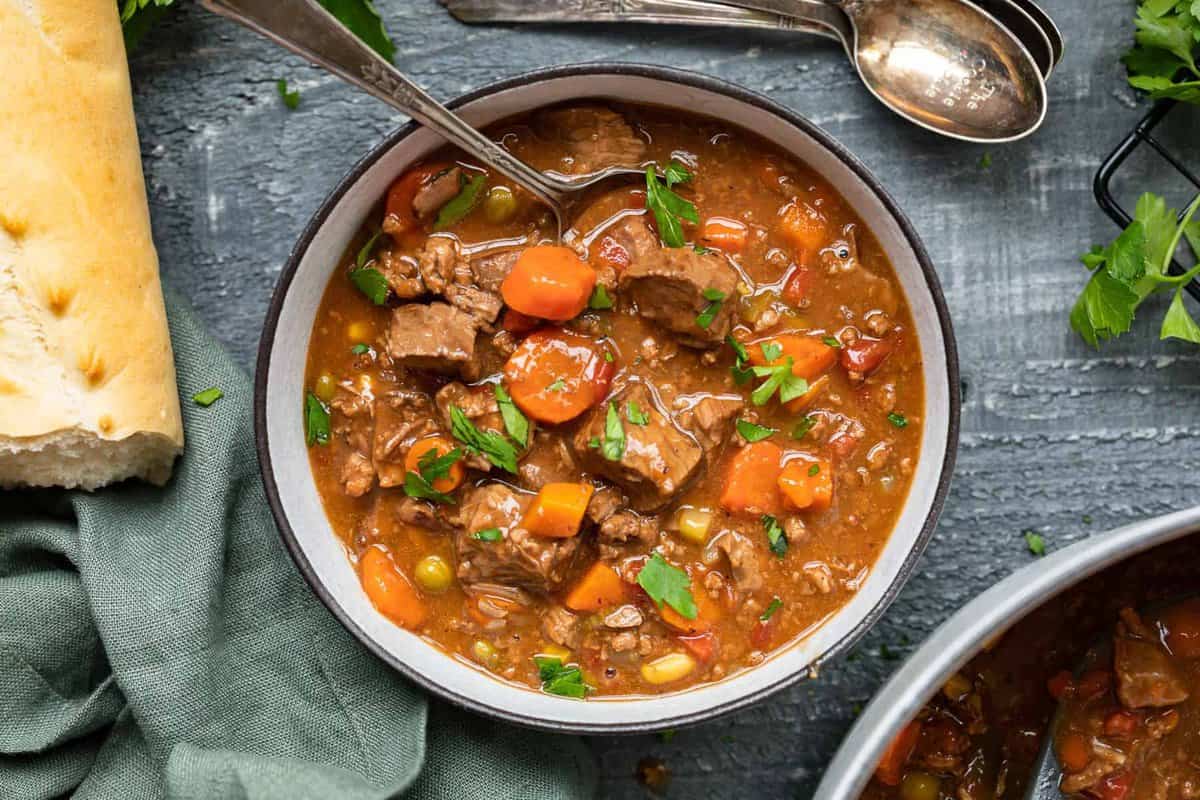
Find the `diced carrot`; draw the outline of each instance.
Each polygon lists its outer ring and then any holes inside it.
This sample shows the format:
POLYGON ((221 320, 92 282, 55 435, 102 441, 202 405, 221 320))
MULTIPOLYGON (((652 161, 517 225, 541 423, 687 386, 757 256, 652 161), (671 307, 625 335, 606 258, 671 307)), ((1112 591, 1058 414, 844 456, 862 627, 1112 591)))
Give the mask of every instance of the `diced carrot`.
POLYGON ((1103 725, 1104 734, 1111 737, 1122 738, 1129 738, 1136 732, 1140 720, 1133 712, 1123 709, 1119 709, 1106 716, 1103 725))
POLYGON ((1070 732, 1058 739, 1057 753, 1059 761, 1065 771, 1073 773, 1082 772, 1089 764, 1091 751, 1087 739, 1081 734, 1074 732, 1070 732))
POLYGON ((832 504, 834 488, 832 463, 827 460, 810 460, 806 458, 792 458, 786 462, 778 479, 778 484, 786 504, 798 510, 806 510, 820 513, 828 510, 832 504))
POLYGON ((365 551, 359 563, 361 583, 367 596, 378 611, 393 622, 408 629, 414 629, 426 619, 427 611, 418 591, 392 560, 389 554, 380 547, 372 546, 365 551))
MULTIPOLYGON (((405 459, 405 467, 406 471, 420 474, 420 459, 431 451, 435 451, 438 457, 448 454, 458 447, 455 443, 441 436, 434 435, 419 440, 410 447, 405 459)), ((465 478, 465 469, 460 458, 450 466, 448 474, 444 477, 435 479, 431 485, 434 490, 445 493, 453 490, 460 486, 465 478)))
POLYGON ((784 452, 776 445, 766 440, 744 446, 730 461, 719 502, 722 508, 733 513, 762 514, 777 514, 782 503, 777 481, 782 469, 780 461, 784 452))
POLYGON ((717 216, 708 218, 704 223, 701 233, 701 242, 706 246, 716 248, 728 253, 741 253, 747 244, 749 232, 747 226, 739 221, 717 216))
POLYGON ((453 166, 452 164, 443 162, 415 166, 394 181, 388 191, 385 210, 385 216, 391 220, 391 228, 396 235, 417 228, 419 223, 413 205, 413 201, 421 186, 430 178, 453 166))
POLYGON ((1191 599, 1173 606, 1163 613, 1161 620, 1166 631, 1165 642, 1173 654, 1181 658, 1188 659, 1200 658, 1200 599, 1191 599))
POLYGON ((1050 694, 1055 700, 1059 700, 1074 691, 1074 679, 1072 673, 1063 669, 1050 678, 1047 683, 1047 687, 1050 694))
POLYGON ((702 587, 694 586, 692 594, 697 610, 696 618, 689 620, 667 605, 663 605, 659 610, 664 622, 684 634, 694 635, 710 631, 721 618, 723 612, 719 604, 712 599, 702 587))
POLYGON ((868 337, 862 337, 854 342, 843 347, 840 356, 840 363, 844 370, 862 375, 868 375, 877 369, 892 351, 895 343, 891 338, 883 339, 876 339, 868 337))
POLYGON ((603 399, 616 368, 615 357, 610 360, 605 354, 613 354, 602 343, 592 338, 556 328, 549 328, 530 333, 509 359, 504 368, 505 384, 514 401, 522 411, 539 422, 558 424, 575 418, 603 399))
POLYGON ((570 538, 577 534, 588 504, 594 491, 594 485, 586 483, 549 483, 543 486, 523 518, 522 526, 534 535, 555 538, 570 538))
POLYGON ((920 720, 911 720, 889 744, 878 763, 874 775, 879 782, 887 786, 898 786, 902 781, 904 768, 915 749, 919 740, 922 727, 920 720))
MULTIPOLYGON (((799 306, 811 296, 816 277, 815 271, 803 265, 794 268, 788 276, 785 281, 781 296, 784 301, 793 306, 799 306)), ((797 260, 803 260, 804 254, 802 253, 797 255, 797 260)))
POLYGON ((603 561, 597 561, 584 574, 565 597, 564 604, 568 609, 578 612, 592 612, 621 603, 627 598, 627 585, 613 566, 603 561))
POLYGON ((676 637, 701 663, 711 661, 715 653, 717 644, 715 634, 710 632, 697 635, 676 637))
POLYGON ((564 321, 574 318, 586 308, 596 282, 596 271, 585 262, 571 248, 555 245, 538 245, 524 250, 501 285, 501 294, 507 305, 526 315, 556 321, 564 321))
POLYGON ((632 258, 627 248, 610 235, 604 235, 597 241, 593 257, 596 263, 613 268, 616 272, 620 273, 630 265, 632 258))
POLYGON ((793 361, 792 373, 812 383, 837 362, 838 351, 819 338, 794 334, 781 334, 749 342, 746 346, 751 363, 756 366, 782 364, 789 356, 793 361), (763 345, 779 347, 781 355, 768 362, 763 351, 763 345))
POLYGON ((541 320, 522 313, 511 308, 507 308, 502 316, 501 327, 505 330, 515 334, 522 334, 527 333, 537 328, 542 324, 541 320))
POLYGON ((826 217, 815 207, 797 199, 791 201, 780 210, 779 228, 782 235, 794 248, 813 253, 828 245, 830 236, 826 217))
POLYGON ((810 384, 808 391, 804 394, 784 404, 784 408, 791 414, 801 414, 807 411, 828 392, 831 382, 829 375, 823 375, 810 384))

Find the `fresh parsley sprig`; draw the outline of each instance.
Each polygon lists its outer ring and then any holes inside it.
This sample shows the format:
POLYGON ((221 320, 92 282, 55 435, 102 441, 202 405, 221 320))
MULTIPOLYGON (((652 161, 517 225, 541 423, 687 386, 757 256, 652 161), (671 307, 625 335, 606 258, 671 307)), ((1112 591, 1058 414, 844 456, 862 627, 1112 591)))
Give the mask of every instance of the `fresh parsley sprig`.
POLYGON ((1137 10, 1135 21, 1135 45, 1122 59, 1129 72, 1129 84, 1156 99, 1172 99, 1200 105, 1200 3, 1195 0, 1143 0, 1137 10))
POLYGON ((517 474, 517 451, 513 444, 500 433, 489 430, 480 430, 458 406, 452 406, 450 410, 452 436, 462 442, 469 452, 483 455, 494 465, 513 474, 517 474))
POLYGON ((673 162, 664 169, 664 181, 659 179, 654 164, 646 168, 646 208, 654 215, 662 243, 668 247, 676 248, 685 246, 686 242, 682 229, 682 221, 699 224, 699 216, 695 205, 673 191, 674 186, 691 180, 692 176, 688 169, 677 162, 673 162))
POLYGON ((408 471, 405 476, 404 490, 407 495, 414 498, 431 500, 435 502, 449 505, 455 502, 451 496, 435 489, 433 485, 437 480, 448 477, 451 467, 464 456, 462 448, 456 448, 440 457, 435 449, 430 449, 419 458, 417 471, 408 471))
POLYGON ((1196 257, 1200 259, 1200 222, 1194 219, 1200 206, 1200 197, 1193 201, 1178 221, 1176 211, 1169 208, 1163 198, 1147 192, 1138 200, 1133 221, 1108 247, 1096 247, 1080 259, 1093 272, 1070 315, 1071 326, 1092 346, 1130 330, 1137 307, 1155 292, 1170 290, 1174 295, 1160 330, 1160 339, 1175 338, 1200 344, 1200 329, 1184 304, 1183 289, 1200 271, 1200 262, 1182 275, 1170 275, 1169 267, 1182 242, 1186 239, 1196 257))
POLYGON ((543 691, 550 694, 580 699, 585 697, 590 687, 584 682, 581 670, 576 666, 565 666, 560 657, 546 656, 534 656, 534 661, 538 669, 543 691))
POLYGON ((638 573, 637 582, 658 606, 668 605, 686 619, 695 619, 699 612, 690 589, 691 580, 687 572, 671 565, 656 550, 638 573))

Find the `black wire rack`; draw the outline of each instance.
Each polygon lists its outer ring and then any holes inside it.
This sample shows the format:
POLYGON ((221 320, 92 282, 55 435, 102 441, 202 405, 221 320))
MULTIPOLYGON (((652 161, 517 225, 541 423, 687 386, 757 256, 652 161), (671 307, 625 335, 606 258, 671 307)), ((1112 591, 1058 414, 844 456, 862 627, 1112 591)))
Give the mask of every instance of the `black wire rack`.
MULTIPOLYGON (((1094 192, 1098 204, 1117 225, 1123 228, 1131 222, 1132 216, 1119 204, 1112 191, 1112 182, 1129 156, 1144 146, 1152 150, 1189 182, 1200 197, 1200 177, 1197 172, 1153 135, 1156 128, 1176 107, 1176 101, 1159 101, 1122 140, 1101 165, 1094 180, 1094 192)), ((1186 288, 1193 299, 1200 302, 1200 280, 1192 280, 1186 288)), ((1176 276, 1187 271, 1183 264, 1174 258, 1169 271, 1176 276)))

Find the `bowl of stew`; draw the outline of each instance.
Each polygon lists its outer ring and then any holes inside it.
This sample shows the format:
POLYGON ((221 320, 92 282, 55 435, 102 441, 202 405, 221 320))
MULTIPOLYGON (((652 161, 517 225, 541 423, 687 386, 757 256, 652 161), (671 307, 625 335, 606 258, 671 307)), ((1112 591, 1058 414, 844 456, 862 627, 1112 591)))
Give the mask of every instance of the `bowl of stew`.
POLYGON ((1023 798, 1043 746, 1060 768, 1059 788, 1065 798, 1112 800, 1140 797, 1182 798, 1200 782, 1195 756, 1200 750, 1200 509, 1191 509, 1119 529, 1069 546, 1009 576, 958 611, 913 654, 872 700, 844 741, 816 793, 818 800, 937 800, 948 797, 1023 798))
POLYGON ((285 543, 318 596, 363 644, 420 685, 467 708, 523 724, 570 731, 612 732, 664 728, 731 711, 794 682, 855 641, 894 597, 929 538, 947 490, 957 440, 959 380, 949 317, 928 256, 905 217, 862 164, 818 128, 767 98, 710 78, 656 67, 599 64, 546 70, 496 84, 453 101, 456 111, 535 167, 572 177, 619 164, 646 171, 591 198, 560 241, 551 215, 518 187, 413 125, 398 130, 357 165, 316 213, 284 270, 269 312, 256 377, 257 442, 267 495, 285 543))

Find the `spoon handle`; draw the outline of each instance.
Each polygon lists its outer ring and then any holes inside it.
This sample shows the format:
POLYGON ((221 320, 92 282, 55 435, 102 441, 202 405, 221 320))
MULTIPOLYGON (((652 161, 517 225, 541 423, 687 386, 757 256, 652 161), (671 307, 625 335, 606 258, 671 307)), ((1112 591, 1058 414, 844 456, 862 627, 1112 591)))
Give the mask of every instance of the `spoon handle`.
POLYGON ((352 33, 314 0, 201 0, 201 5, 216 13, 234 20, 319 65, 408 115, 527 189, 557 212, 563 207, 570 186, 530 167, 443 106, 352 33))

